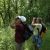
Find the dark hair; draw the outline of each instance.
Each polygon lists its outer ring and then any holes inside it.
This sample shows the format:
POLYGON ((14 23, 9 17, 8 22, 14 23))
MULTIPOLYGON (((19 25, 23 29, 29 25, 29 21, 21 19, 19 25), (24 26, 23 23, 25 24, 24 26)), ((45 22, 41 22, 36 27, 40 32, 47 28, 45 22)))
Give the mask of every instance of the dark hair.
POLYGON ((19 18, 15 18, 15 22, 16 21, 19 19, 22 24, 22 22, 19 18))
POLYGON ((15 20, 16 20, 20 18, 15 18, 15 20))
POLYGON ((42 23, 42 18, 37 18, 39 21, 39 23, 42 23))

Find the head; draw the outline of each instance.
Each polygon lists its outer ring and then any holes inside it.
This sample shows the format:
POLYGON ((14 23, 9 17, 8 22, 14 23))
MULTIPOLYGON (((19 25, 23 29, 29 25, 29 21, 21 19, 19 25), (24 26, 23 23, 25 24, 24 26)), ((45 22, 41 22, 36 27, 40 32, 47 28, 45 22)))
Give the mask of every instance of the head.
POLYGON ((37 20, 37 23, 42 23, 42 18, 37 18, 36 22, 37 20))
POLYGON ((16 24, 20 24, 21 23, 26 22, 26 18, 23 16, 18 16, 15 18, 16 24))
POLYGON ((15 18, 15 24, 20 24, 21 22, 22 21, 18 18, 15 18))
POLYGON ((33 17, 32 23, 34 23, 32 24, 36 23, 36 19, 37 21, 36 17, 33 17))

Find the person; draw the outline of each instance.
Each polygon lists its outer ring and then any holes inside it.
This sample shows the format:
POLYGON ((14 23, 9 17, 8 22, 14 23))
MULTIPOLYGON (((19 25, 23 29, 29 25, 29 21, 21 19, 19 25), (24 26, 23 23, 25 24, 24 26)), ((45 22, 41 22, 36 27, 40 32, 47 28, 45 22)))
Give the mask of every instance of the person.
POLYGON ((29 39, 32 34, 32 26, 27 24, 26 22, 26 18, 23 16, 17 16, 15 19, 15 23, 14 21, 11 25, 11 28, 15 29, 15 40, 17 44, 17 50, 23 50, 23 43, 27 40, 29 39))
POLYGON ((41 37, 38 35, 41 33, 39 33, 41 30, 42 26, 40 22, 39 23, 39 19, 35 18, 34 18, 32 22, 33 28, 34 26, 33 36, 32 37, 35 48, 35 50, 39 50, 41 45, 41 37))
POLYGON ((23 44, 25 41, 23 37, 24 31, 25 33, 25 28, 23 24, 22 25, 22 21, 23 23, 26 22, 26 18, 23 16, 17 16, 14 21, 15 22, 11 23, 10 27, 11 25, 11 28, 15 29, 15 41, 17 45, 16 49, 19 50, 25 50, 23 48, 23 44))

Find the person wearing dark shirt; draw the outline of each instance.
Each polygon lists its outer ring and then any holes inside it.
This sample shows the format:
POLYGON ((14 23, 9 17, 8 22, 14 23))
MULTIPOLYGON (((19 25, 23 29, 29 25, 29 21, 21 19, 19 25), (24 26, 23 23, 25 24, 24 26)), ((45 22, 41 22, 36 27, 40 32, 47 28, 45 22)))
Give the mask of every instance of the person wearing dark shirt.
POLYGON ((24 24, 23 26, 22 22, 26 22, 26 18, 23 16, 18 16, 15 18, 15 22, 11 24, 11 28, 15 29, 15 41, 17 44, 17 45, 16 49, 19 50, 23 50, 23 44, 25 41, 23 37, 23 36, 25 29, 24 24))

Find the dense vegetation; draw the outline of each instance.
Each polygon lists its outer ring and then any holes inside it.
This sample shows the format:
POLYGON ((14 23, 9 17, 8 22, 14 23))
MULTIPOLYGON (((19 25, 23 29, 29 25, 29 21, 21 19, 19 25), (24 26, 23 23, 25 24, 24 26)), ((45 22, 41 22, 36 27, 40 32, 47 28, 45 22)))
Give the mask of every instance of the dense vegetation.
POLYGON ((44 21, 46 21, 47 23, 50 22, 50 0, 0 0, 0 18, 2 21, 0 21, 0 26, 3 21, 3 25, 6 27, 6 26, 9 26, 9 24, 11 23, 11 20, 13 20, 15 16, 17 16, 17 15, 24 15, 27 19, 28 22, 30 23, 33 17, 42 17, 44 21), (28 20, 29 19, 29 20, 28 20))

